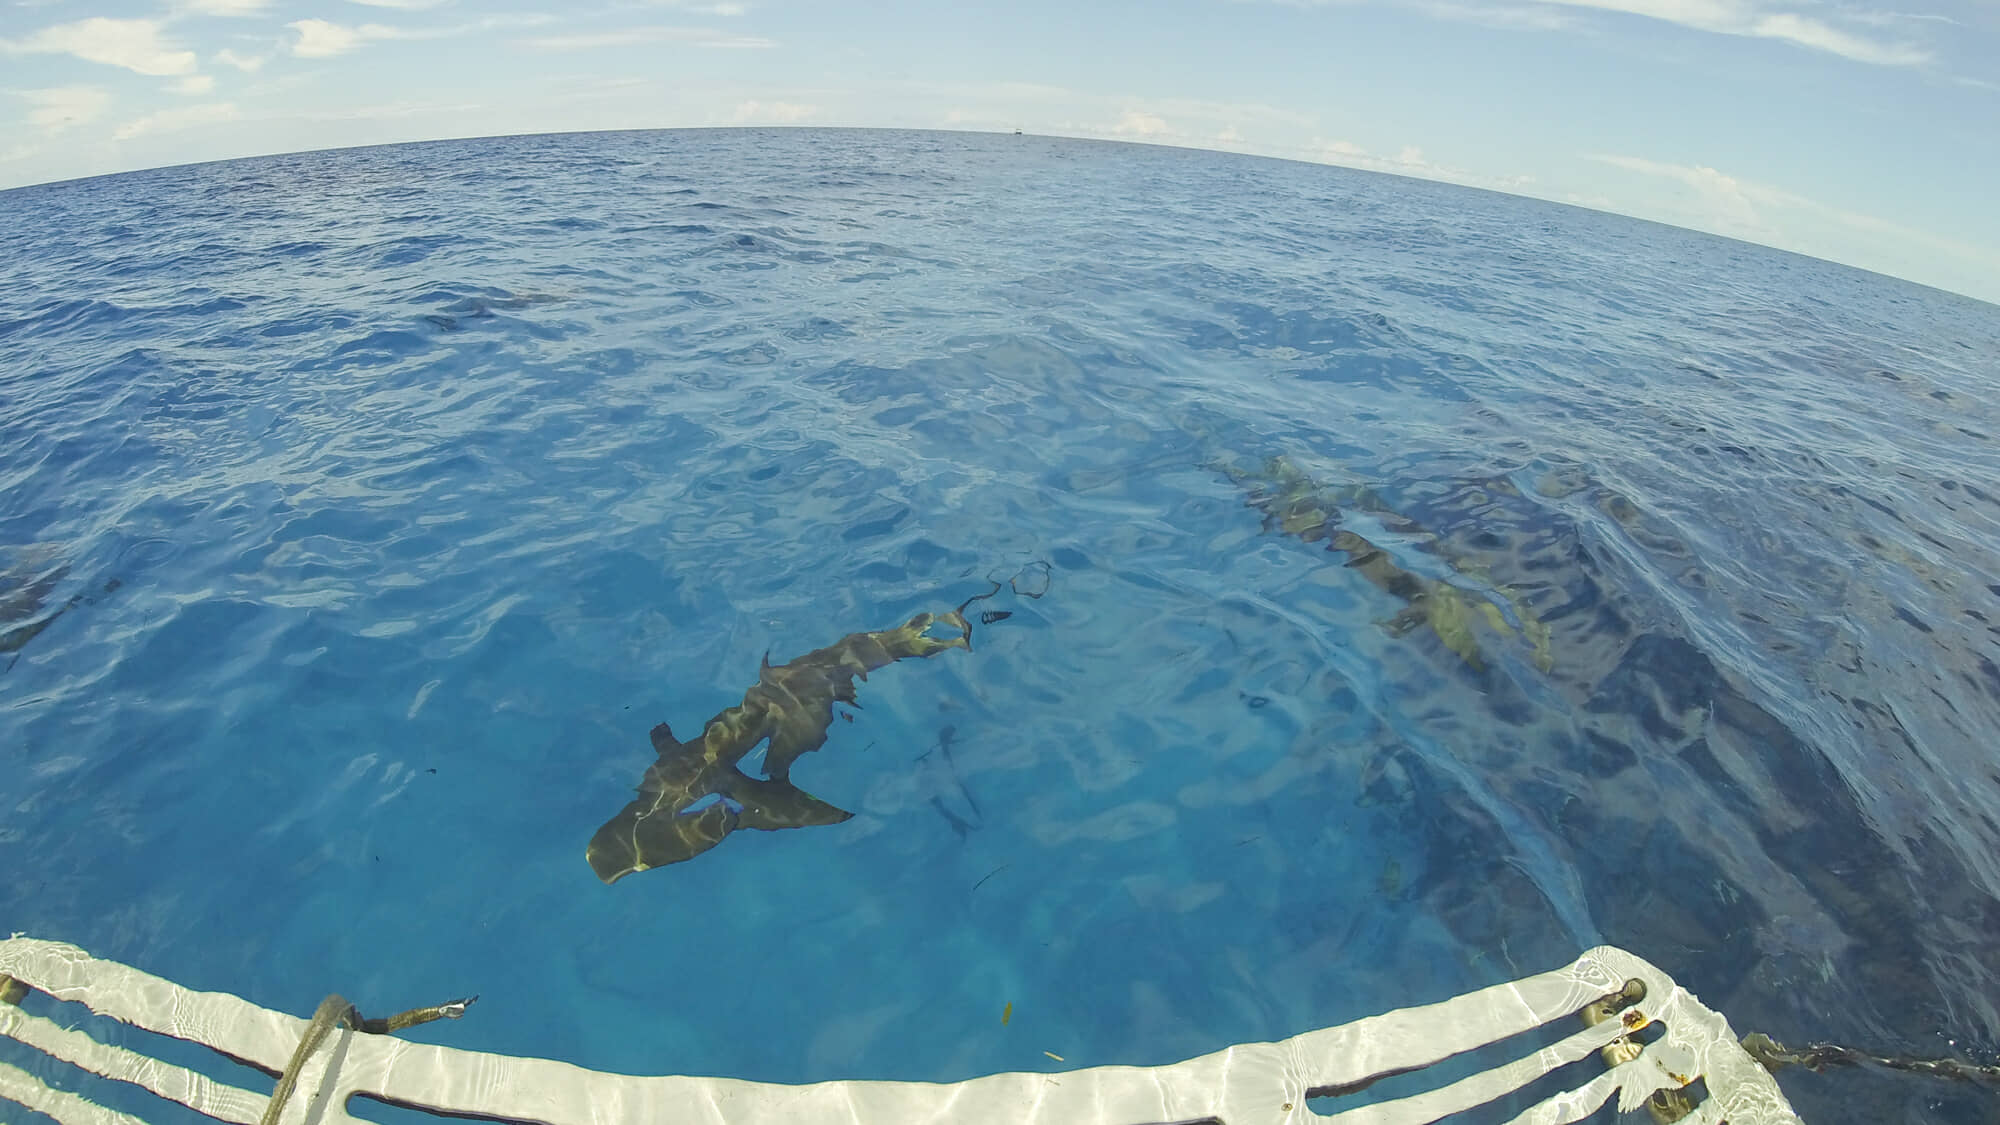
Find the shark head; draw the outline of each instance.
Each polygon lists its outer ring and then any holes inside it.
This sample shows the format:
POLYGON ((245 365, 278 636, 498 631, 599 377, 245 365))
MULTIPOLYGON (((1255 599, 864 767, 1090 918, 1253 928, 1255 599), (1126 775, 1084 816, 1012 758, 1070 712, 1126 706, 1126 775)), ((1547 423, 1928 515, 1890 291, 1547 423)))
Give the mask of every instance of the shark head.
POLYGON ((627 875, 691 858, 712 848, 737 826, 737 811, 726 802, 717 802, 696 812, 680 813, 670 804, 663 805, 645 796, 632 802, 597 831, 587 847, 586 858, 596 875, 608 885, 627 875))

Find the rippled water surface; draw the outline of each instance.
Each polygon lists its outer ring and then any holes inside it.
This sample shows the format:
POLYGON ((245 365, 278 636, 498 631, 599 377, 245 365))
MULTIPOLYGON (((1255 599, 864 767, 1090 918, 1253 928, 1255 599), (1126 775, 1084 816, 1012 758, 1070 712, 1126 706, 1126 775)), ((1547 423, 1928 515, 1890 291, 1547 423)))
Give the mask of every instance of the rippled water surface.
MULTIPOLYGON (((1658 962, 1745 1031, 1990 1060, 2000 1029, 2000 514, 2000 308, 1807 259, 1587 211, 1354 171, 1211 154, 1015 136, 727 131, 520 138, 308 154, 128 175, 0 193, 0 771, 0 931, 25 931, 303 1014, 334 989, 375 1013, 480 992, 473 1014, 415 1037, 645 1073, 953 1079, 996 1070, 1168 1061, 1538 972, 1606 940, 1658 962), (691 738, 773 664, 993 589, 971 608, 973 646, 874 671, 791 780, 856 816, 842 824, 732 835, 692 860, 602 885, 583 849, 652 763, 654 723, 691 738)), ((1807 1120, 1991 1120, 1994 1096, 1910 1077, 1786 1075, 1807 1120)))

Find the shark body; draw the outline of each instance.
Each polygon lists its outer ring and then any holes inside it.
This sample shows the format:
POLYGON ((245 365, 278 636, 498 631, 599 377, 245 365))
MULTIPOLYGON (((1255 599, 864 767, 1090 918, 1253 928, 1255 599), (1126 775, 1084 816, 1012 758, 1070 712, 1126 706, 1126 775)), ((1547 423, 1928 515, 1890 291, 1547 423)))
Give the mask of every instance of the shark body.
POLYGON ((853 815, 797 788, 788 778, 794 761, 824 744, 836 702, 855 704, 855 681, 873 670, 902 659, 929 657, 952 648, 970 648, 970 628, 961 610, 939 615, 921 613, 895 629, 850 634, 834 644, 773 667, 766 656, 757 682, 746 691, 742 702, 712 717, 697 738, 681 742, 665 722, 654 727, 650 737, 658 758, 646 771, 634 799, 595 833, 585 852, 592 869, 607 885, 632 873, 689 859, 711 849, 736 828, 769 830, 841 823, 853 815), (768 738, 762 778, 742 771, 740 762, 768 738), (930 631, 941 625, 957 630, 956 635, 933 636, 930 631))

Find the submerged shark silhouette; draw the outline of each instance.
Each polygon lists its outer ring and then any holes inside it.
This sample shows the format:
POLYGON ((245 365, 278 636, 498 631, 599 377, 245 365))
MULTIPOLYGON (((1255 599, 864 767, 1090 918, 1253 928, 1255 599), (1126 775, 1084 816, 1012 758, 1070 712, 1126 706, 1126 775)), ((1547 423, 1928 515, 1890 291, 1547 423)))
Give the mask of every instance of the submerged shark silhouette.
POLYGON ((665 722, 654 727, 650 737, 659 759, 646 770, 635 799, 596 832, 585 851, 592 869, 607 885, 638 871, 684 861, 709 850, 736 828, 769 830, 840 823, 853 815, 801 790, 789 782, 789 770, 798 757, 824 744, 836 702, 855 704, 855 679, 897 660, 928 657, 952 648, 970 648, 970 627, 960 608, 941 615, 921 613, 896 629, 856 633, 777 667, 764 658, 757 683, 748 689, 741 703, 710 718, 699 738, 680 742, 665 722), (739 762, 768 737, 763 779, 741 771, 739 762), (929 634, 939 624, 958 630, 956 635, 936 637, 929 634))
MULTIPOLYGON (((1396 616, 1379 624, 1391 635, 1399 637, 1420 626, 1427 626, 1449 650, 1477 672, 1486 668, 1474 627, 1477 620, 1504 638, 1515 634, 1498 607, 1481 594, 1470 593, 1449 582, 1424 576, 1401 567, 1390 553, 1342 524, 1341 502, 1348 502, 1410 532, 1422 532, 1416 524, 1392 510, 1368 488, 1351 489, 1346 498, 1321 485, 1286 456, 1271 457, 1260 472, 1245 471, 1224 463, 1216 467, 1246 492, 1246 504, 1263 513, 1265 530, 1292 536, 1308 543, 1326 541, 1328 550, 1347 555, 1345 566, 1405 605, 1396 616)), ((1534 664, 1545 673, 1552 667, 1549 629, 1522 600, 1496 586, 1491 591, 1511 607, 1532 650, 1534 664)), ((1446 558, 1446 564, 1460 571, 1456 561, 1446 558)))

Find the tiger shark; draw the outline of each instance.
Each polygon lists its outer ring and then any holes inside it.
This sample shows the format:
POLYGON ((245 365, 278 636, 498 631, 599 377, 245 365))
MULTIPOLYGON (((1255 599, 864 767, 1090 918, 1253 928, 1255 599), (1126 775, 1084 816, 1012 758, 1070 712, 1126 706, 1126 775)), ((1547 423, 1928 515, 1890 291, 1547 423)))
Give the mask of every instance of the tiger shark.
POLYGON ((788 780, 794 761, 824 745, 837 702, 855 705, 855 679, 901 659, 929 657, 953 648, 970 648, 970 627, 961 607, 945 614, 920 613, 895 629, 850 634, 835 643, 774 667, 765 656, 757 682, 746 691, 742 702, 710 718, 699 737, 682 742, 663 721, 649 733, 657 759, 644 773, 635 798, 596 832, 585 851, 590 866, 606 885, 639 871, 688 860, 709 850, 737 828, 772 830, 841 823, 853 815, 799 789, 788 780), (744 772, 739 763, 768 738, 762 778, 744 772), (939 626, 956 631, 955 635, 932 636, 939 626))

